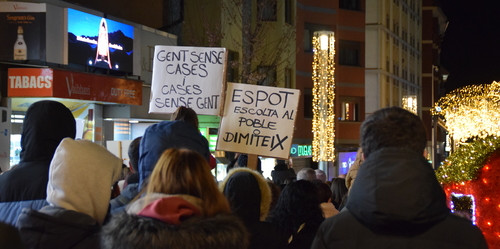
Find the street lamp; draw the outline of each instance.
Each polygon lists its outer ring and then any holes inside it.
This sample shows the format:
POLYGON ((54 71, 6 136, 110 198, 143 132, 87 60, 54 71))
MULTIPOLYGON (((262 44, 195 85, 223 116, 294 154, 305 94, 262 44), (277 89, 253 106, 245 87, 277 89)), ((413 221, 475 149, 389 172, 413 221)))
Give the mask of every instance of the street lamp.
POLYGON ((328 173, 328 162, 333 162, 335 158, 335 150, 334 146, 335 136, 335 115, 334 111, 335 89, 334 75, 335 67, 334 63, 335 51, 335 46, 334 32, 328 31, 320 31, 314 32, 313 41, 312 39, 314 53, 313 64, 313 74, 312 79, 314 84, 313 91, 313 117, 312 128, 313 136, 312 149, 313 161, 319 162, 319 168, 328 173))

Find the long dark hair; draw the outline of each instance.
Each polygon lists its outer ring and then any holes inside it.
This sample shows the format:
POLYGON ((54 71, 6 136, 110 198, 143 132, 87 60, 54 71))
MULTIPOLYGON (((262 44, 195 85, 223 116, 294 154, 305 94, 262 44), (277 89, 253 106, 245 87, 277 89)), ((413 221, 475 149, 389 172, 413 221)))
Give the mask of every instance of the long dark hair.
POLYGON ((267 220, 277 225, 281 229, 289 235, 298 230, 302 223, 306 223, 306 225, 310 225, 313 227, 318 227, 324 219, 322 213, 316 187, 313 183, 305 180, 298 180, 287 185, 282 191, 275 207, 267 220))
POLYGON ((333 178, 330 186, 332 193, 332 202, 334 205, 336 209, 340 211, 339 208, 344 200, 348 192, 344 178, 333 178))

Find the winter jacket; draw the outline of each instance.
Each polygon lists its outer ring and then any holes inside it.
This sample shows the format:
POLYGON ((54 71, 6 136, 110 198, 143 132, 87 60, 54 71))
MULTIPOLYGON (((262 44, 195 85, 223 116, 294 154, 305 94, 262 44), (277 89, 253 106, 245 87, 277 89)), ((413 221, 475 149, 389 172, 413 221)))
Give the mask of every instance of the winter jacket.
POLYGON ((98 248, 99 242, 96 236, 108 213, 112 185, 118 180, 121 174, 122 161, 105 148, 90 141, 65 138, 61 142, 56 151, 50 166, 46 200, 50 205, 45 207, 38 211, 30 209, 23 209, 17 224, 22 238, 30 248, 98 248))
POLYGON ((14 225, 16 224, 17 219, 23 208, 39 209, 46 205, 46 191, 48 179, 49 165, 56 149, 62 139, 66 137, 74 138, 76 133, 76 127, 75 120, 70 110, 60 103, 53 101, 40 101, 31 105, 28 109, 25 116, 21 136, 21 146, 20 163, 12 169, 0 175, 0 221, 14 225))
POLYGON ((161 248, 178 249, 246 249, 248 245, 247 233, 243 224, 234 216, 227 214, 221 214, 210 217, 201 216, 200 199, 192 196, 182 195, 148 194, 127 207, 127 212, 123 212, 113 216, 109 222, 103 228, 101 246, 104 249, 118 248, 123 249, 157 249, 161 248))
POLYGON ((284 237, 280 237, 279 231, 275 225, 265 221, 269 211, 272 199, 271 189, 265 179, 256 171, 248 168, 235 168, 228 173, 224 181, 220 183, 220 188, 229 201, 233 213, 243 221, 250 234, 250 248, 257 249, 263 249, 267 248, 271 249, 282 248, 286 248, 286 241, 284 237))
POLYGON ((129 189, 124 193, 112 200, 111 214, 117 213, 123 211, 125 206, 139 193, 144 183, 152 172, 157 161, 163 152, 169 148, 187 148, 198 152, 209 161, 210 154, 207 140, 201 135, 199 131, 191 125, 182 121, 163 121, 147 128, 141 140, 139 151, 139 163, 138 167, 139 175, 139 183, 129 189))
POLYGON ((209 162, 210 154, 207 139, 201 135, 198 129, 183 121, 163 121, 147 128, 140 143, 139 154, 139 164, 138 168, 140 177, 139 178, 139 189, 152 172, 159 158, 164 151, 169 148, 186 148, 198 152, 209 162))
POLYGON ((469 221, 451 214, 447 206, 444 192, 437 180, 430 164, 420 155, 407 149, 391 148, 384 148, 371 154, 359 169, 356 180, 351 189, 345 209, 335 216, 324 221, 318 230, 311 249, 336 248, 437 248, 441 249, 452 248, 487 248, 485 240, 480 230, 469 221))

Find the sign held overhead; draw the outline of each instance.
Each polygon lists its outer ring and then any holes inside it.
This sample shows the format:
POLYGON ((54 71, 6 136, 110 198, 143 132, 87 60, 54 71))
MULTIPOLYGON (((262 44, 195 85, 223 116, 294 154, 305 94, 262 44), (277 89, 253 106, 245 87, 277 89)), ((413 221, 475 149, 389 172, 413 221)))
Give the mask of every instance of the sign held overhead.
POLYGON ((296 89, 281 88, 235 83, 228 83, 225 101, 224 112, 220 126, 217 144, 217 150, 223 150, 251 154, 281 158, 288 158, 290 151, 294 128, 300 91, 296 89))
POLYGON ((219 113, 224 80, 227 56, 225 48, 201 47, 163 46, 155 46, 153 62, 153 69, 151 93, 151 100, 149 109, 149 113, 173 113, 179 106, 183 106, 191 108, 198 114, 211 115, 218 115, 219 113))

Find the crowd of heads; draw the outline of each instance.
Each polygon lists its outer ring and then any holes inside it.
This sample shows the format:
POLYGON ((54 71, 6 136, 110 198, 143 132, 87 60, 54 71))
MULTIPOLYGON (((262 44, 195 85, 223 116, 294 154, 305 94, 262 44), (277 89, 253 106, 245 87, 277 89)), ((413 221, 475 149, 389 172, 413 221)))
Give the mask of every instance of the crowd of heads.
MULTIPOLYGON (((256 166, 249 165, 249 155, 237 153, 228 166, 228 175, 219 184, 212 175, 207 141, 199 132, 197 115, 192 109, 184 107, 178 108, 170 121, 164 121, 147 128, 144 134, 131 142, 128 152, 131 173, 127 178, 127 187, 116 199, 110 200, 112 187, 121 175, 122 161, 101 146, 86 140, 75 140, 75 121, 68 109, 58 102, 46 101, 33 104, 27 111, 21 142, 21 164, 0 176, 0 195, 9 191, 27 193, 21 186, 31 185, 33 189, 45 188, 42 194, 10 199, 0 196, 0 206, 28 200, 33 203, 31 209, 10 211, 10 223, 20 230, 19 237, 13 236, 16 244, 26 243, 30 248, 65 247, 71 244, 87 248, 259 248, 323 248, 317 245, 330 236, 325 230, 326 218, 331 225, 332 218, 354 215, 359 220, 364 220, 355 213, 363 208, 358 195, 369 193, 365 185, 371 176, 366 172, 376 166, 365 166, 365 159, 371 163, 390 149, 403 153, 409 151, 422 156, 426 145, 426 132, 419 117, 405 110, 395 107, 381 109, 366 118, 360 129, 360 148, 354 163, 345 177, 335 177, 328 180, 326 172, 311 164, 296 171, 290 161, 278 160, 271 175, 273 179, 266 179, 262 174, 260 160, 256 160, 256 166), (16 189, 4 187, 10 174, 26 174, 22 170, 35 164, 44 165, 45 170, 37 173, 47 176, 45 180, 18 184, 16 189), (39 123, 43 120, 34 110, 66 118, 53 124, 58 130, 39 123), (363 172, 360 179, 354 183, 359 171, 363 172), (66 127, 60 127, 60 122, 65 122, 66 127), (45 227, 52 227, 49 234, 45 227), (352 195, 350 189, 355 189, 352 195)), ((434 206, 441 222, 449 212, 439 194, 434 206)))

